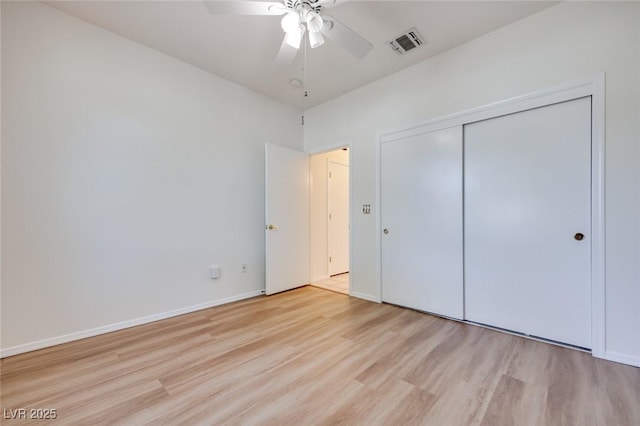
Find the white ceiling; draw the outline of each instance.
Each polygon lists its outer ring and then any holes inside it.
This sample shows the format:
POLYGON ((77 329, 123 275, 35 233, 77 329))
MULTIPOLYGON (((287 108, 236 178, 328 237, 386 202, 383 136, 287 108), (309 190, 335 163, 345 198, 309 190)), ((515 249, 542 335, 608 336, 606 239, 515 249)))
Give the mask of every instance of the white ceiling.
POLYGON ((274 61, 283 39, 279 16, 212 16, 201 1, 178 0, 174 1, 51 1, 46 4, 253 90, 302 110, 307 109, 414 64, 553 5, 558 2, 533 1, 348 1, 325 11, 373 43, 374 48, 362 61, 354 57, 330 40, 318 48, 307 50, 306 86, 309 95, 305 100, 302 89, 291 87, 289 83, 292 78, 304 79, 304 55, 299 54, 291 67, 277 70, 274 61), (428 43, 424 46, 399 57, 386 43, 411 27, 416 27, 428 43))

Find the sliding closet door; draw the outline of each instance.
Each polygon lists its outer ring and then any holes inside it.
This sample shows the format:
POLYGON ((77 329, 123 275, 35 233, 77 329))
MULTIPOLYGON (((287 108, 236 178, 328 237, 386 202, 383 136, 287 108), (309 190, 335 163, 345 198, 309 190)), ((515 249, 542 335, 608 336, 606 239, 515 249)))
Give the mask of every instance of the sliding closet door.
POLYGON ((462 126, 419 135, 381 144, 381 157, 382 291, 383 301, 412 308, 461 319, 463 313, 462 250, 462 126))
POLYGON ((470 124, 464 127, 465 171, 464 185, 465 255, 465 319, 472 321, 587 348, 591 347, 590 260, 590 196, 591 98, 587 97, 470 124))

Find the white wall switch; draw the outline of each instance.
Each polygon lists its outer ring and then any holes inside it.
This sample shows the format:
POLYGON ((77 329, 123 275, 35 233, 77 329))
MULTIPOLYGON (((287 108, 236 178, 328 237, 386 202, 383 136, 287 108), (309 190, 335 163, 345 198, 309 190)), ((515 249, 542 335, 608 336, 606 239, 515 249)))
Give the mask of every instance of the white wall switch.
POLYGON ((217 265, 212 265, 210 268, 210 278, 213 279, 218 279, 220 276, 220 267, 217 265))

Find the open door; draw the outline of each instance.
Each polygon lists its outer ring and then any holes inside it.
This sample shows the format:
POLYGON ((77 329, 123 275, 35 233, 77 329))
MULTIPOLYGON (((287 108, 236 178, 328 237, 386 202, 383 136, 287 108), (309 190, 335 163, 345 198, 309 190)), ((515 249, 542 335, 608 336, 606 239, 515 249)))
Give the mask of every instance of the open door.
POLYGON ((265 228, 266 254, 266 274, 265 293, 269 295, 309 284, 309 162, 308 155, 302 152, 275 145, 265 144, 265 190, 266 224, 265 228))

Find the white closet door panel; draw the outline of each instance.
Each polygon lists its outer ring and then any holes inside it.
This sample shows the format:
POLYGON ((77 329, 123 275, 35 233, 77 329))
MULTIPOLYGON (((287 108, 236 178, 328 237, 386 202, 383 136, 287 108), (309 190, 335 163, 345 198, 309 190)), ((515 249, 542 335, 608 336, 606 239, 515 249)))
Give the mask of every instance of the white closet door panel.
POLYGON ((332 162, 328 162, 329 179, 328 186, 329 214, 328 221, 329 275, 335 275, 349 272, 349 166, 342 164, 332 162))
POLYGON ((461 319, 463 314, 462 247, 462 126, 381 144, 381 225, 388 233, 382 233, 382 301, 461 319))
POLYGON ((465 171, 464 186, 465 240, 465 319, 587 348, 591 345, 590 332, 590 161, 591 139, 591 99, 587 97, 466 125, 464 129, 465 171), (579 232, 585 235, 579 242, 573 237, 579 232))

